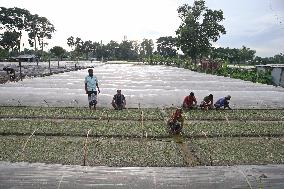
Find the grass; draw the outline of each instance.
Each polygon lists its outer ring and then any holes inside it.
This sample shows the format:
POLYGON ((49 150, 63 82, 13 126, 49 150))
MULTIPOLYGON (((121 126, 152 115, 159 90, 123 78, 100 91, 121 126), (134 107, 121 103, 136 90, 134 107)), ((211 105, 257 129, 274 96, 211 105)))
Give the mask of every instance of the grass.
MULTIPOLYGON (((98 165, 113 166, 184 166, 183 160, 181 155, 177 148, 175 143, 168 143, 150 140, 119 140, 111 138, 90 138, 87 148, 88 148, 87 158, 87 165, 94 166, 98 165)), ((24 152, 22 150, 27 137, 4 136, 0 138, 0 142, 2 145, 0 155, 0 160, 8 160, 14 162, 24 161, 31 162, 54 163, 83 165, 83 149, 85 138, 81 137, 43 137, 35 136, 28 142, 24 152)))
POLYGON ((217 139, 200 139, 191 141, 191 142, 196 150, 197 156, 199 156, 203 164, 211 165, 211 161, 213 165, 224 165, 247 164, 284 164, 284 138, 219 138, 217 139))

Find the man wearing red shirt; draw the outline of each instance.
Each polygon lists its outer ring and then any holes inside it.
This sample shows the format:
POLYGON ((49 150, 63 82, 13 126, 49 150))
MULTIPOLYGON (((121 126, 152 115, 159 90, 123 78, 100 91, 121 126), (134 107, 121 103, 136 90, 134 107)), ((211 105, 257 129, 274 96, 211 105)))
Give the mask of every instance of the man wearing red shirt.
POLYGON ((185 97, 183 103, 183 108, 187 110, 192 109, 197 107, 197 102, 193 92, 191 92, 190 95, 185 97))

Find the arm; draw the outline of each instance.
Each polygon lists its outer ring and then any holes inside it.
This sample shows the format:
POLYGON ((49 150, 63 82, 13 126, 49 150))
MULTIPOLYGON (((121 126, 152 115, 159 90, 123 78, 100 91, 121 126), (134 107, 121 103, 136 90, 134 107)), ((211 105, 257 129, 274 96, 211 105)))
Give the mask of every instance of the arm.
POLYGON ((85 83, 85 89, 86 95, 88 93, 87 88, 87 83, 85 83))
POLYGON ((124 107, 126 104, 126 100, 123 94, 123 101, 124 107))
POLYGON ((187 108, 188 107, 187 102, 187 97, 185 97, 183 101, 183 107, 187 108))
POLYGON ((112 104, 116 103, 115 100, 115 94, 112 100, 112 104))
POLYGON ((213 99, 209 101, 208 105, 211 105, 209 106, 213 105, 213 99))
POLYGON ((96 86, 98 90, 98 93, 100 93, 100 91, 99 86, 97 81, 96 86))
POLYGON ((85 85, 85 89, 86 95, 88 91, 87 88, 87 84, 88 80, 87 82, 87 77, 85 77, 85 82, 84 80, 85 85))

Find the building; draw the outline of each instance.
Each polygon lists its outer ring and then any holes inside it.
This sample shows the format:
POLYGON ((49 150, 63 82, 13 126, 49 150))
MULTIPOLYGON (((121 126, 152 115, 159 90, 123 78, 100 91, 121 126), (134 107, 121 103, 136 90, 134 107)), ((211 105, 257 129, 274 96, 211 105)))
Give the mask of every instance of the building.
POLYGON ((12 57, 13 60, 18 61, 20 60, 22 62, 35 62, 37 58, 36 55, 24 54, 25 55, 20 55, 16 57, 12 57))
POLYGON ((273 81, 274 85, 284 87, 284 64, 267 64, 265 65, 256 65, 257 72, 263 71, 264 72, 270 71, 271 73, 272 79, 272 83, 273 81))

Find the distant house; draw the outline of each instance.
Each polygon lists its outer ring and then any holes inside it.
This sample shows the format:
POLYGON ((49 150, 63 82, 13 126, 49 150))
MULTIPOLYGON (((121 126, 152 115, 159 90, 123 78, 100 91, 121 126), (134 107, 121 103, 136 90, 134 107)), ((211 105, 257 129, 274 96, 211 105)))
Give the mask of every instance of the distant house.
POLYGON ((202 59, 202 60, 198 62, 198 65, 200 65, 203 71, 204 70, 210 70, 214 71, 212 70, 217 70, 221 65, 219 62, 211 60, 206 59, 202 59))
POLYGON ((37 58, 36 55, 24 54, 25 55, 20 55, 16 57, 15 57, 10 58, 16 61, 20 61, 19 60, 22 62, 35 62, 37 58))
POLYGON ((262 71, 265 72, 270 71, 271 73, 272 79, 272 83, 273 81, 274 85, 284 87, 284 64, 268 64, 264 65, 256 65, 256 68, 258 72, 262 71))

